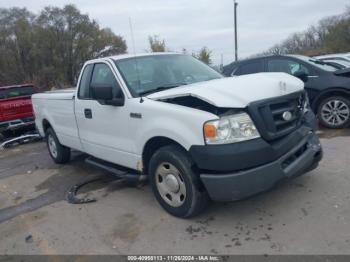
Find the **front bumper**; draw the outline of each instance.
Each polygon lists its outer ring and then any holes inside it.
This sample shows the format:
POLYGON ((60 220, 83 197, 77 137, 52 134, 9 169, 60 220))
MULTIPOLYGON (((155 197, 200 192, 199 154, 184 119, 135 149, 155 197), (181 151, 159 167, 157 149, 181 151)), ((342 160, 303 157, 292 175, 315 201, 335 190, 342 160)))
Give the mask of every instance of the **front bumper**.
POLYGON ((320 142, 318 138, 313 131, 309 131, 307 135, 297 143, 292 149, 276 160, 269 163, 252 168, 223 174, 208 174, 204 173, 200 175, 200 177, 211 199, 218 201, 231 201, 245 198, 252 195, 265 191, 271 188, 280 181, 286 178, 292 178, 303 174, 317 167, 318 163, 322 157, 322 150, 320 142))
POLYGON ((35 126, 35 122, 34 117, 28 117, 26 118, 13 120, 4 122, 0 122, 0 132, 9 131, 14 131, 23 129, 30 128, 35 126))

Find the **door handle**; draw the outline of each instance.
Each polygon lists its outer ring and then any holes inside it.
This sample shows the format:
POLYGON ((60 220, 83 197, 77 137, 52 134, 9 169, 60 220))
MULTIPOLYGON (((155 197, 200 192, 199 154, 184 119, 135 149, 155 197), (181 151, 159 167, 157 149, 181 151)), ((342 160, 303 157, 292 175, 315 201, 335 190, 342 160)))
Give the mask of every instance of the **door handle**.
POLYGON ((87 108, 83 110, 85 111, 84 112, 85 118, 92 119, 92 110, 87 108))

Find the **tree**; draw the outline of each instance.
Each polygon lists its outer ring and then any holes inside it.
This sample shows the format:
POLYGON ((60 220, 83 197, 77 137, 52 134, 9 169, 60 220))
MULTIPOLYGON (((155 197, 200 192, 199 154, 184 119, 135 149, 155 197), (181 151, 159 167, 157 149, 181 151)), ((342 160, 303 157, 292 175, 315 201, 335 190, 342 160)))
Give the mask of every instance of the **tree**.
POLYGON ((34 54, 32 45, 33 37, 32 27, 34 22, 34 15, 25 9, 17 8, 12 8, 10 9, 0 9, 0 84, 6 84, 11 83, 14 79, 18 79, 19 82, 24 82, 30 79, 30 76, 33 74, 31 62, 34 54))
POLYGON ((48 88, 53 86, 60 87, 73 84, 77 78, 80 68, 86 60, 99 57, 124 53, 128 50, 124 39, 120 36, 116 35, 108 28, 100 28, 96 21, 90 19, 88 15, 83 14, 73 5, 67 5, 62 8, 54 7, 46 7, 36 16, 25 9, 14 8, 10 9, 0 9, 0 85, 14 84, 26 81, 34 82, 39 87, 44 88, 48 88))
POLYGON ((310 56, 314 56, 328 53, 345 52, 350 52, 350 7, 347 7, 346 11, 342 15, 327 17, 319 21, 317 25, 311 26, 305 31, 293 34, 285 40, 280 43, 275 45, 263 53, 256 55, 277 54, 302 54, 310 56))
POLYGON ((165 40, 161 40, 160 41, 159 36, 155 35, 153 36, 149 36, 148 41, 149 39, 150 51, 153 52, 164 52, 166 51, 166 47, 165 40))
POLYGON ((203 47, 198 53, 199 54, 194 54, 195 57, 201 61, 208 65, 211 65, 212 61, 211 62, 211 57, 212 51, 210 51, 207 47, 203 47))

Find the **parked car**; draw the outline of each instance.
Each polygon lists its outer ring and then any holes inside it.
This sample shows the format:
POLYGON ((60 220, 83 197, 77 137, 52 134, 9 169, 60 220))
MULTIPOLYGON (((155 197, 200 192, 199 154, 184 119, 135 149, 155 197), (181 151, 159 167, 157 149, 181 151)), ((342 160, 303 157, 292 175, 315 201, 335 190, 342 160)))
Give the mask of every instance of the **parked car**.
POLYGON ((347 61, 335 59, 329 59, 331 60, 325 59, 322 60, 322 61, 332 65, 333 66, 334 66, 340 69, 350 68, 350 60, 349 62, 347 61))
POLYGON ((318 116, 320 123, 324 126, 330 128, 343 128, 349 126, 350 122, 350 68, 340 69, 329 63, 309 57, 296 55, 279 55, 277 56, 269 56, 249 59, 233 63, 224 67, 223 72, 224 76, 234 76, 250 74, 262 72, 284 72, 302 79, 305 83, 305 87, 313 110, 318 116))
POLYGON ((23 85, 19 85, 0 87, 0 132, 3 136, 7 136, 12 133, 17 131, 26 130, 30 129, 35 127, 34 122, 34 115, 32 107, 31 96, 32 94, 36 93, 36 90, 32 84, 25 84, 23 85))
POLYGON ((319 56, 314 57, 315 59, 322 60, 340 60, 348 62, 350 62, 350 53, 341 53, 337 54, 331 54, 319 56))
POLYGON ((315 131, 316 119, 309 107, 302 81, 287 74, 281 73, 259 74, 237 78, 226 78, 209 67, 191 56, 168 53, 137 55, 125 55, 103 58, 85 62, 76 90, 66 90, 32 95, 37 127, 41 135, 46 138, 49 152, 54 161, 61 164, 69 161, 71 149, 81 150, 91 156, 87 161, 120 176, 148 176, 156 198, 164 209, 173 215, 180 217, 193 216, 203 209, 209 198, 218 201, 231 201, 243 198, 269 189, 282 179, 295 177, 314 169, 322 157, 321 145, 315 131))

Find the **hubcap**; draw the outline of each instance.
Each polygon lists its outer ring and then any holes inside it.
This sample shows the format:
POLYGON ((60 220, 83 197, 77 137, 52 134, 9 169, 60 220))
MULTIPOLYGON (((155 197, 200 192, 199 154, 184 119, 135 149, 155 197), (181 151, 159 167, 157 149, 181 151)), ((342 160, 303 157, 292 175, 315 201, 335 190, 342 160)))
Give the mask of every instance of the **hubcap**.
POLYGON ((339 126, 343 124, 349 119, 350 111, 348 105, 342 101, 338 100, 331 100, 322 106, 321 113, 322 119, 328 124, 332 126, 339 126))
POLYGON ((55 141, 52 136, 53 135, 49 135, 48 138, 48 145, 51 155, 55 158, 57 158, 57 147, 55 141))
POLYGON ((156 171, 156 185, 159 193, 163 200, 168 204, 174 207, 179 207, 184 203, 186 196, 186 189, 183 178, 179 170, 173 165, 169 163, 163 162, 158 167, 156 171))

